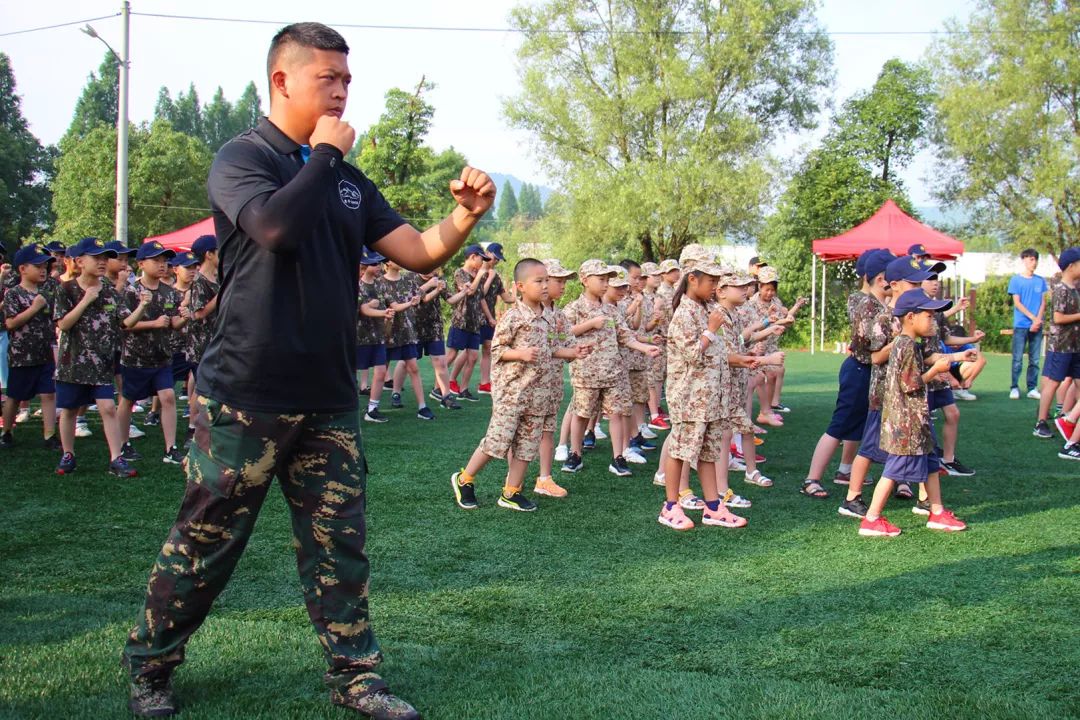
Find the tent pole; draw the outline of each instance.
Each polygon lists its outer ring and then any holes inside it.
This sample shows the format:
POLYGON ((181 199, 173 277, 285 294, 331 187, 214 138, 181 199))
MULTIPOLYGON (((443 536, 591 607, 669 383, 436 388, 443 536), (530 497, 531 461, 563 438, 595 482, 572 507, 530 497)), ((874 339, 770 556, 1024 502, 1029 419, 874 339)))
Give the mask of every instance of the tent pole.
POLYGON ((827 262, 822 262, 821 295, 821 326, 819 336, 819 349, 824 353, 825 343, 826 318, 827 282, 827 262))
POLYGON ((816 301, 816 289, 817 255, 812 253, 812 285, 811 308, 811 333, 810 352, 812 356, 815 352, 815 346, 816 332, 815 332, 817 308, 816 301))

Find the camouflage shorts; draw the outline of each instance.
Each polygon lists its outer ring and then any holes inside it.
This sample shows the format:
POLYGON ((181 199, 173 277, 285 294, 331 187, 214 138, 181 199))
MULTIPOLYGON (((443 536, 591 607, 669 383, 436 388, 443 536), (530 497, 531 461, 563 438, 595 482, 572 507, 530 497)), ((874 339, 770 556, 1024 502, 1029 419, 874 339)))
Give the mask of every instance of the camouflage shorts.
POLYGON ((515 459, 530 462, 538 457, 541 437, 543 432, 554 432, 557 415, 542 416, 526 414, 523 409, 504 405, 494 405, 487 431, 479 446, 485 454, 495 458, 506 459, 511 451, 515 459))
POLYGON ((666 375, 667 357, 666 348, 662 346, 662 350, 659 356, 650 360, 650 364, 648 372, 649 378, 649 383, 653 386, 658 386, 663 384, 666 375))
POLYGON ((571 407, 576 416, 584 418, 592 418, 603 412, 610 416, 625 416, 630 414, 631 410, 628 387, 624 389, 620 384, 614 387, 602 388, 590 388, 574 387, 571 407))
POLYGON ((672 426, 669 438, 668 450, 671 456, 676 459, 689 462, 695 466, 700 462, 720 462, 725 458, 730 440, 725 440, 726 427, 721 421, 705 422, 684 422, 674 421, 672 426))
POLYGON ((726 416, 722 421, 725 427, 731 430, 733 434, 753 434, 753 430, 754 426, 746 411, 745 404, 733 404, 728 407, 726 416))
POLYGON ((629 388, 630 386, 629 398, 632 403, 647 403, 649 399, 649 370, 631 370, 629 373, 629 388))

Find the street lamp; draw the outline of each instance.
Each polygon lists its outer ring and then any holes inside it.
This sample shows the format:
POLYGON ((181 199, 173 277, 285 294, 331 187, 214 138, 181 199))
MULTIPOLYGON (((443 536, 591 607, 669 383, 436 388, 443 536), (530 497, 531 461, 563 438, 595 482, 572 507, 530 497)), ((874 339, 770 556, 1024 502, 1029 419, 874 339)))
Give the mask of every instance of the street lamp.
POLYGON ((89 23, 81 31, 90 37, 100 40, 108 49, 118 64, 119 87, 118 99, 116 183, 115 224, 115 238, 122 243, 127 244, 129 199, 128 195, 128 113, 130 10, 129 2, 124 0, 121 10, 123 25, 122 55, 117 53, 96 31, 89 23))

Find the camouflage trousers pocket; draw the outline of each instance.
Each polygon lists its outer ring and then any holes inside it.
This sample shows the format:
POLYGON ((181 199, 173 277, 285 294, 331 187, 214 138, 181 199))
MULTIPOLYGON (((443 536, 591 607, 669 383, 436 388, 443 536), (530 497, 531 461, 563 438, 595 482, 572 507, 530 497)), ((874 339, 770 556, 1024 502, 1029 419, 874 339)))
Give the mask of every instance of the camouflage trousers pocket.
POLYGON ((187 462, 187 478, 189 482, 198 485, 214 495, 226 499, 231 497, 235 489, 239 473, 237 469, 229 467, 212 457, 205 451, 194 444, 190 447, 187 462))

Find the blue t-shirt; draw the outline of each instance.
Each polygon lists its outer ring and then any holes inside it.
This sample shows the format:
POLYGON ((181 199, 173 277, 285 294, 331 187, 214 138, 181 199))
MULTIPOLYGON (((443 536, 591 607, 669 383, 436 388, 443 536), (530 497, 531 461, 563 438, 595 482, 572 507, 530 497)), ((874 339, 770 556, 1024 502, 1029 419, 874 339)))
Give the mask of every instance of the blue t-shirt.
MULTIPOLYGON (((1036 275, 1028 278, 1018 274, 1011 278, 1008 287, 1009 296, 1019 295, 1021 304, 1032 313, 1037 313, 1043 301, 1043 297, 1048 290, 1047 282, 1040 276, 1036 275)), ((1030 328, 1032 324, 1031 319, 1014 306, 1014 314, 1013 327, 1025 329, 1030 328)))

